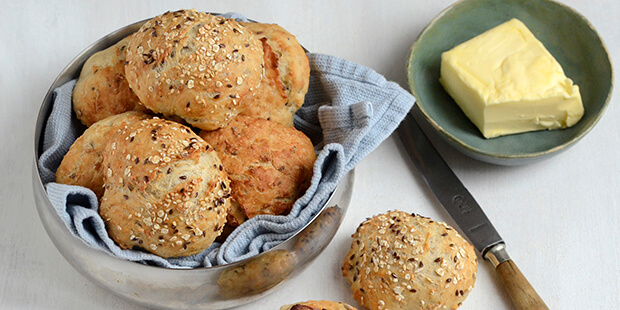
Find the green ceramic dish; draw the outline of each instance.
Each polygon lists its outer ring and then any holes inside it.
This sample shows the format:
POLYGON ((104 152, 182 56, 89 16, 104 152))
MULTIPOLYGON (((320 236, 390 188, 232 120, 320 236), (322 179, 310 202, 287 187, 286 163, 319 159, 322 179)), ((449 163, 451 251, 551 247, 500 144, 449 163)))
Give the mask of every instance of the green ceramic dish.
POLYGON ((549 0, 463 0, 446 9, 425 28, 412 47, 407 66, 408 83, 417 103, 434 129, 455 148, 472 157, 487 162, 504 165, 517 165, 532 162, 556 154, 574 144, 593 128, 602 115, 611 97, 613 76, 612 67, 605 45, 591 24, 581 15, 565 5, 549 0), (439 82, 441 53, 512 18, 516 18, 522 21, 546 47, 562 66, 566 75, 579 85, 585 112, 583 118, 573 127, 560 130, 532 132, 485 139, 445 91, 439 82))

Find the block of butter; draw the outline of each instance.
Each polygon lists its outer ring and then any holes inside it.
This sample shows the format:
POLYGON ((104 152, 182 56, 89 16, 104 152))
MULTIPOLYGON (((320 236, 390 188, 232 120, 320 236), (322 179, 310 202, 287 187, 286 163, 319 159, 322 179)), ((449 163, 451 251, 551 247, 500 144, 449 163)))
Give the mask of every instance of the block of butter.
POLYGON ((583 115, 584 111, 578 86, 573 84, 572 80, 566 77, 561 66, 542 44, 520 20, 514 19, 487 31, 472 39, 457 46, 441 55, 441 73, 440 82, 467 116, 479 129, 485 138, 544 129, 554 129, 570 127, 579 121, 583 115))

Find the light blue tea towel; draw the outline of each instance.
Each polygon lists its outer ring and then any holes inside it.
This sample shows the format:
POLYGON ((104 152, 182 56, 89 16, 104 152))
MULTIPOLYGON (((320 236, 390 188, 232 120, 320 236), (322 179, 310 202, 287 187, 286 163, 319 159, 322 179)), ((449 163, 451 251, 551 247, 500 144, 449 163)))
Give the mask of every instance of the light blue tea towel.
POLYGON ((214 244, 202 253, 184 258, 164 259, 149 253, 133 250, 121 250, 107 235, 103 221, 97 212, 98 204, 93 192, 85 188, 55 183, 55 172, 63 156, 80 133, 79 127, 72 116, 71 93, 76 81, 69 82, 55 90, 54 106, 46 124, 42 154, 39 159, 39 169, 49 197, 57 212, 71 232, 90 246, 120 258, 170 268, 192 268, 217 265, 238 261, 274 247, 292 235, 309 222, 312 217, 318 213, 343 176, 393 132, 415 102, 413 96, 395 83, 386 81, 384 77, 369 68, 332 56, 317 54, 308 54, 311 67, 311 75, 309 88, 304 105, 295 116, 295 126, 309 136, 315 145, 318 154, 310 187, 302 197, 296 201, 289 215, 285 216, 262 215, 249 220, 234 231, 223 244, 214 244))

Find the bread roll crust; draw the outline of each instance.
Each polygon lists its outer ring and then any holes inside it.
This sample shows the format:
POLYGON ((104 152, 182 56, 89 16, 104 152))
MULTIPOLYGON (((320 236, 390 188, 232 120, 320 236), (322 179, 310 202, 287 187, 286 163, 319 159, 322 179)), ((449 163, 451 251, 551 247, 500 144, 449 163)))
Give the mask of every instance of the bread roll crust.
POLYGON ((217 155, 209 145, 187 127, 174 122, 155 118, 133 123, 117 131, 106 146, 103 158, 103 164, 105 171, 105 190, 99 212, 105 223, 110 237, 123 249, 138 247, 162 257, 190 256, 206 250, 223 229, 229 207, 230 187, 227 176, 217 155))
POLYGON ((103 157, 103 153, 111 133, 128 124, 151 117, 141 112, 131 111, 120 114, 111 116, 95 123, 90 127, 86 129, 82 135, 76 139, 63 159, 56 172, 56 182, 58 183, 81 186, 91 189, 96 194, 98 198, 102 197, 104 190, 103 157))
POLYGON ((74 88, 72 97, 73 101, 73 108, 78 119, 87 127, 110 116, 129 111, 146 111, 137 97, 130 88, 125 76, 125 72, 124 63, 126 58, 125 52, 130 36, 128 36, 112 46, 104 50, 98 52, 89 57, 83 66, 78 80, 74 88))
POLYGON ((223 127, 248 105, 240 99, 253 95, 253 91, 260 85, 264 69, 262 47, 260 41, 236 21, 193 10, 182 10, 174 12, 167 12, 148 21, 133 35, 127 48, 126 76, 130 86, 147 108, 167 116, 176 114, 193 126, 206 130, 213 130, 223 127))
POLYGON ((261 87, 255 90, 256 96, 247 98, 243 101, 251 101, 247 109, 241 112, 242 115, 265 118, 289 127, 293 126, 294 114, 303 104, 308 89, 310 72, 309 61, 303 48, 292 34, 277 24, 249 23, 242 23, 246 28, 257 36, 261 41, 264 55, 265 75, 261 87))
POLYGON ((243 116, 238 116, 225 128, 211 132, 203 131, 199 134, 215 148, 223 163, 231 182, 233 200, 237 202, 244 211, 247 217, 251 218, 260 214, 269 214, 276 215, 287 214, 298 197, 303 194, 308 187, 312 176, 313 165, 316 158, 313 146, 309 138, 299 131, 264 119, 260 119, 243 116))
POLYGON ((398 211, 392 211, 385 214, 378 215, 363 222, 353 235, 353 242, 342 267, 343 275, 351 285, 353 296, 360 304, 370 309, 457 309, 472 289, 475 282, 478 262, 473 247, 453 229, 444 223, 439 223, 427 218, 398 211))
POLYGON ((345 303, 333 301, 323 300, 308 300, 310 301, 301 302, 293 304, 282 306, 279 310, 358 310, 352 306, 345 303))

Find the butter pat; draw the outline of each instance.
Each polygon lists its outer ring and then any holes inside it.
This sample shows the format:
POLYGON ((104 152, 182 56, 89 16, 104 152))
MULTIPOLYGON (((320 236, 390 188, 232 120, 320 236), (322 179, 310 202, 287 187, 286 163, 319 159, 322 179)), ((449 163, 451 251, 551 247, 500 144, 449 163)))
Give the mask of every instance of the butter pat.
POLYGON ((554 129, 570 127, 579 121, 583 115, 584 111, 578 86, 565 76, 562 67, 521 21, 512 19, 442 54, 440 82, 467 116, 479 129, 485 138, 490 138, 510 134, 546 129, 554 129))

